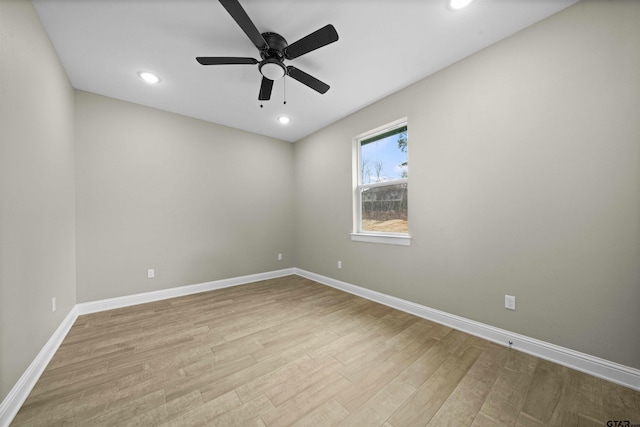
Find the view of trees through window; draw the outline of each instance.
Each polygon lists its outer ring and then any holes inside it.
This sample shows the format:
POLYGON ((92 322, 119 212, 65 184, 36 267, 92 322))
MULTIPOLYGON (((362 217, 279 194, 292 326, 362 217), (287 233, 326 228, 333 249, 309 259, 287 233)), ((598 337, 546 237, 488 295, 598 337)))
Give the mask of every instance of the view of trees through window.
POLYGON ((360 183, 359 187, 360 197, 361 231, 368 232, 385 232, 408 233, 408 200, 407 196, 408 174, 407 147, 407 126, 403 125, 370 138, 360 139, 360 183))

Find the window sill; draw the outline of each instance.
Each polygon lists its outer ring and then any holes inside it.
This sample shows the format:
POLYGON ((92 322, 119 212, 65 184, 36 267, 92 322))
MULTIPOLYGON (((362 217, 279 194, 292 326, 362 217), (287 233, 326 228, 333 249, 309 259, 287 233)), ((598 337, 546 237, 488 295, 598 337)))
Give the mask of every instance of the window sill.
POLYGON ((359 233, 351 233, 350 235, 352 241, 371 243, 385 244, 405 246, 410 246, 411 241, 411 237, 407 235, 399 235, 359 233))

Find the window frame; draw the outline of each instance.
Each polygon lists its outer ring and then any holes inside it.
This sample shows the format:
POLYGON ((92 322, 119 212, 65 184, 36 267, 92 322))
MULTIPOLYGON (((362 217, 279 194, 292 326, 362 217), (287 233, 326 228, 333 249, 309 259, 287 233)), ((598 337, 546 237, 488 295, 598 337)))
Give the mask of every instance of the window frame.
POLYGON ((363 188, 376 188, 402 184, 406 184, 408 191, 409 184, 408 173, 406 178, 376 183, 363 184, 361 166, 362 163, 361 142, 367 140, 402 127, 407 127, 407 163, 409 156, 408 142, 409 138, 408 123, 407 116, 356 136, 352 140, 352 170, 353 174, 352 185, 353 221, 352 232, 350 233, 351 241, 409 246, 411 241, 410 233, 388 232, 378 231, 374 232, 362 230, 362 201, 361 197, 363 188))

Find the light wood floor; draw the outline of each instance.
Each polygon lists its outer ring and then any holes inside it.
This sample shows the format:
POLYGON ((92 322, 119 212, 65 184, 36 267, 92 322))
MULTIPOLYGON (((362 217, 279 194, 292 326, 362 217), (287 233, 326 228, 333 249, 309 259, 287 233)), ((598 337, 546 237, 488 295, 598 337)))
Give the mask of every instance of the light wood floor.
POLYGON ((607 420, 626 420, 640 424, 640 393, 483 340, 296 276, 287 277, 79 317, 16 417, 13 425, 43 426, 72 425, 129 425, 178 426, 182 425, 319 426, 346 425, 359 426, 532 426, 547 425, 570 426, 606 425, 607 420))

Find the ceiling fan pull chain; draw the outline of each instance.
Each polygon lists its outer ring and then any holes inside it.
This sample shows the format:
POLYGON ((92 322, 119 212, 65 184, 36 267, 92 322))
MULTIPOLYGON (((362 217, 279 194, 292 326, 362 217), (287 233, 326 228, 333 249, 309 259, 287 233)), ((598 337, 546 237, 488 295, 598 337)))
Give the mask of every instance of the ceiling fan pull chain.
POLYGON ((284 95, 284 104, 285 106, 287 102, 286 101, 286 74, 283 79, 284 95))

